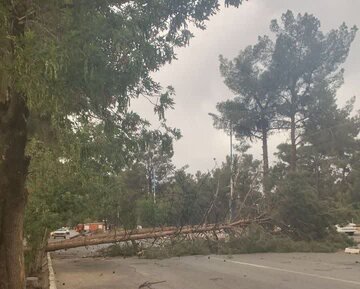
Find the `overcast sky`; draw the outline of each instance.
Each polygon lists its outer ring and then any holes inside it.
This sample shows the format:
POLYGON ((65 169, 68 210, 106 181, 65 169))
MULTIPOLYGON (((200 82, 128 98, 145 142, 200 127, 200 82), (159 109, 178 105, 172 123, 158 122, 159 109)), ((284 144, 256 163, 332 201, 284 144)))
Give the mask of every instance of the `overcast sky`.
MULTIPOLYGON (((210 18, 205 31, 199 30, 193 30, 195 36, 188 47, 177 50, 177 60, 162 68, 153 77, 164 86, 171 85, 176 89, 175 103, 175 110, 167 112, 168 125, 179 128, 182 132, 183 138, 175 144, 175 151, 174 162, 177 167, 181 167, 187 164, 190 166, 189 171, 194 172, 198 170, 205 171, 214 167, 214 157, 220 165, 229 151, 229 137, 223 132, 213 128, 211 119, 208 115, 209 112, 216 112, 215 106, 217 102, 234 97, 224 84, 219 72, 219 53, 231 59, 247 46, 256 42, 259 35, 270 35, 269 26, 271 19, 278 18, 288 9, 292 10, 295 14, 307 12, 313 14, 320 19, 323 32, 338 27, 343 21, 349 26, 357 25, 360 29, 360 0, 250 0, 238 8, 222 8, 218 14, 210 18)), ((345 64, 345 83, 338 93, 338 105, 344 104, 351 96, 357 95, 359 99, 356 104, 356 109, 360 109, 360 33, 358 33, 345 64)), ((154 121, 152 106, 144 100, 135 102, 134 109, 148 119, 154 121)), ((288 141, 288 135, 275 136, 270 139, 270 155, 272 161, 276 160, 272 156, 276 149, 276 145, 280 142, 288 141)), ((251 151, 257 158, 261 159, 261 143, 253 143, 251 151)))

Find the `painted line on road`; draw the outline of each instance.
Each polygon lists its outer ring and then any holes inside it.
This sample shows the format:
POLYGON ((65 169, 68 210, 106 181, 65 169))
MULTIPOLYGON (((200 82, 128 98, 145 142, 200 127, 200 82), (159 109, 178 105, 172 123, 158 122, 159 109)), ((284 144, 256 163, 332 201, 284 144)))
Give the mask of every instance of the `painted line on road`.
MULTIPOLYGON (((226 262, 230 262, 236 264, 252 267, 276 271, 290 273, 305 276, 311 277, 328 280, 346 283, 351 284, 360 285, 360 282, 356 281, 349 280, 343 279, 314 274, 297 271, 289 270, 281 268, 255 264, 251 263, 236 261, 230 260, 226 260, 226 262)), ((224 262, 224 259, 213 257, 212 259, 213 259, 224 262)))

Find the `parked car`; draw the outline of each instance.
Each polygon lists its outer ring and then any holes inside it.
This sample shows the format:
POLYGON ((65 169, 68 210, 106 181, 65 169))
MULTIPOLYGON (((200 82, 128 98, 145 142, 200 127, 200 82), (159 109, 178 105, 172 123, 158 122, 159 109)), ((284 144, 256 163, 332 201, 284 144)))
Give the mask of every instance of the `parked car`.
POLYGON ((64 227, 61 228, 56 230, 50 233, 50 236, 54 238, 55 240, 57 237, 61 237, 65 239, 66 239, 66 236, 71 233, 70 232, 68 228, 64 227))
POLYGON ((356 225, 352 223, 350 223, 344 226, 335 225, 337 232, 341 233, 345 233, 349 235, 355 235, 353 234, 357 232, 357 230, 356 225))
POLYGON ((61 227, 66 230, 66 234, 69 235, 70 233, 70 228, 68 227, 61 227))

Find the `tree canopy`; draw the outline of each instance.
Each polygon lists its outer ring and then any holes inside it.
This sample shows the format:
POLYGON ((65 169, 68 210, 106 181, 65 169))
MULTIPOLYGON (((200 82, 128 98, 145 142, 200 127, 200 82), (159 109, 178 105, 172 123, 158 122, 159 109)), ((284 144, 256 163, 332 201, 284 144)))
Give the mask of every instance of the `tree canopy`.
MULTIPOLYGON (((44 124, 44 128, 53 133, 52 141, 56 142, 56 135, 66 130, 72 130, 80 124, 84 126, 91 124, 91 130, 102 130, 105 135, 97 140, 106 140, 111 131, 113 140, 122 144, 114 149, 120 148, 124 159, 133 142, 130 133, 141 123, 140 119, 129 113, 128 107, 132 98, 145 95, 159 98, 155 110, 163 120, 165 109, 171 107, 173 103, 171 99, 172 89, 162 90, 161 85, 151 78, 151 73, 175 58, 175 47, 187 46, 192 35, 188 23, 205 30, 205 22, 220 9, 220 1, 132 1, 128 0, 108 1, 91 0, 87 1, 1 1, 0 8, 0 147, 0 218, 0 259, 5 261, 0 264, 1 289, 24 288, 24 274, 22 241, 23 231, 23 218, 28 192, 24 187, 30 159, 25 153, 28 138, 29 124, 44 124)), ((225 0, 226 5, 240 6, 242 0, 225 0)), ((103 161, 102 157, 97 162, 103 161)))

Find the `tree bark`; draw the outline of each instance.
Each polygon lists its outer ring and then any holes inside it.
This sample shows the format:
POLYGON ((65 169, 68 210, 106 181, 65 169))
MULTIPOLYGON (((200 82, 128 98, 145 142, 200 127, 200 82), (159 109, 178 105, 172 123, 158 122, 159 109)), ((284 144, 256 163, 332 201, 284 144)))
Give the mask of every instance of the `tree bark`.
MULTIPOLYGON (((0 95, 0 289, 23 289, 25 285, 25 274, 23 250, 23 234, 24 214, 27 197, 27 193, 25 189, 25 181, 28 169, 29 160, 25 155, 25 149, 27 141, 27 126, 28 112, 25 95, 17 90, 13 87, 17 80, 14 75, 10 75, 10 81, 6 84, 5 91, 5 95, 0 95)), ((27 12, 27 6, 30 1, 18 1, 15 3, 9 0, 6 6, 9 10, 7 15, 7 19, 9 23, 8 40, 8 45, 3 49, 8 49, 10 57, 10 62, 14 65, 20 38, 24 35, 26 19, 24 17, 27 12)))
POLYGON ((297 157, 296 138, 296 129, 295 116, 294 113, 291 117, 291 124, 290 128, 291 140, 291 146, 290 165, 290 170, 293 172, 297 171, 296 170, 297 157))
POLYGON ((262 142, 263 162, 263 188, 265 196, 267 196, 269 192, 268 179, 269 169, 268 150, 268 133, 267 128, 262 128, 262 142))
POLYGON ((26 121, 28 117, 28 112, 25 98, 20 94, 9 90, 9 97, 8 101, 0 103, 0 261, 0 289, 15 289, 24 288, 25 274, 23 252, 23 233, 24 213, 27 196, 24 186, 29 162, 25 155, 25 150, 27 139, 27 126, 26 121))

